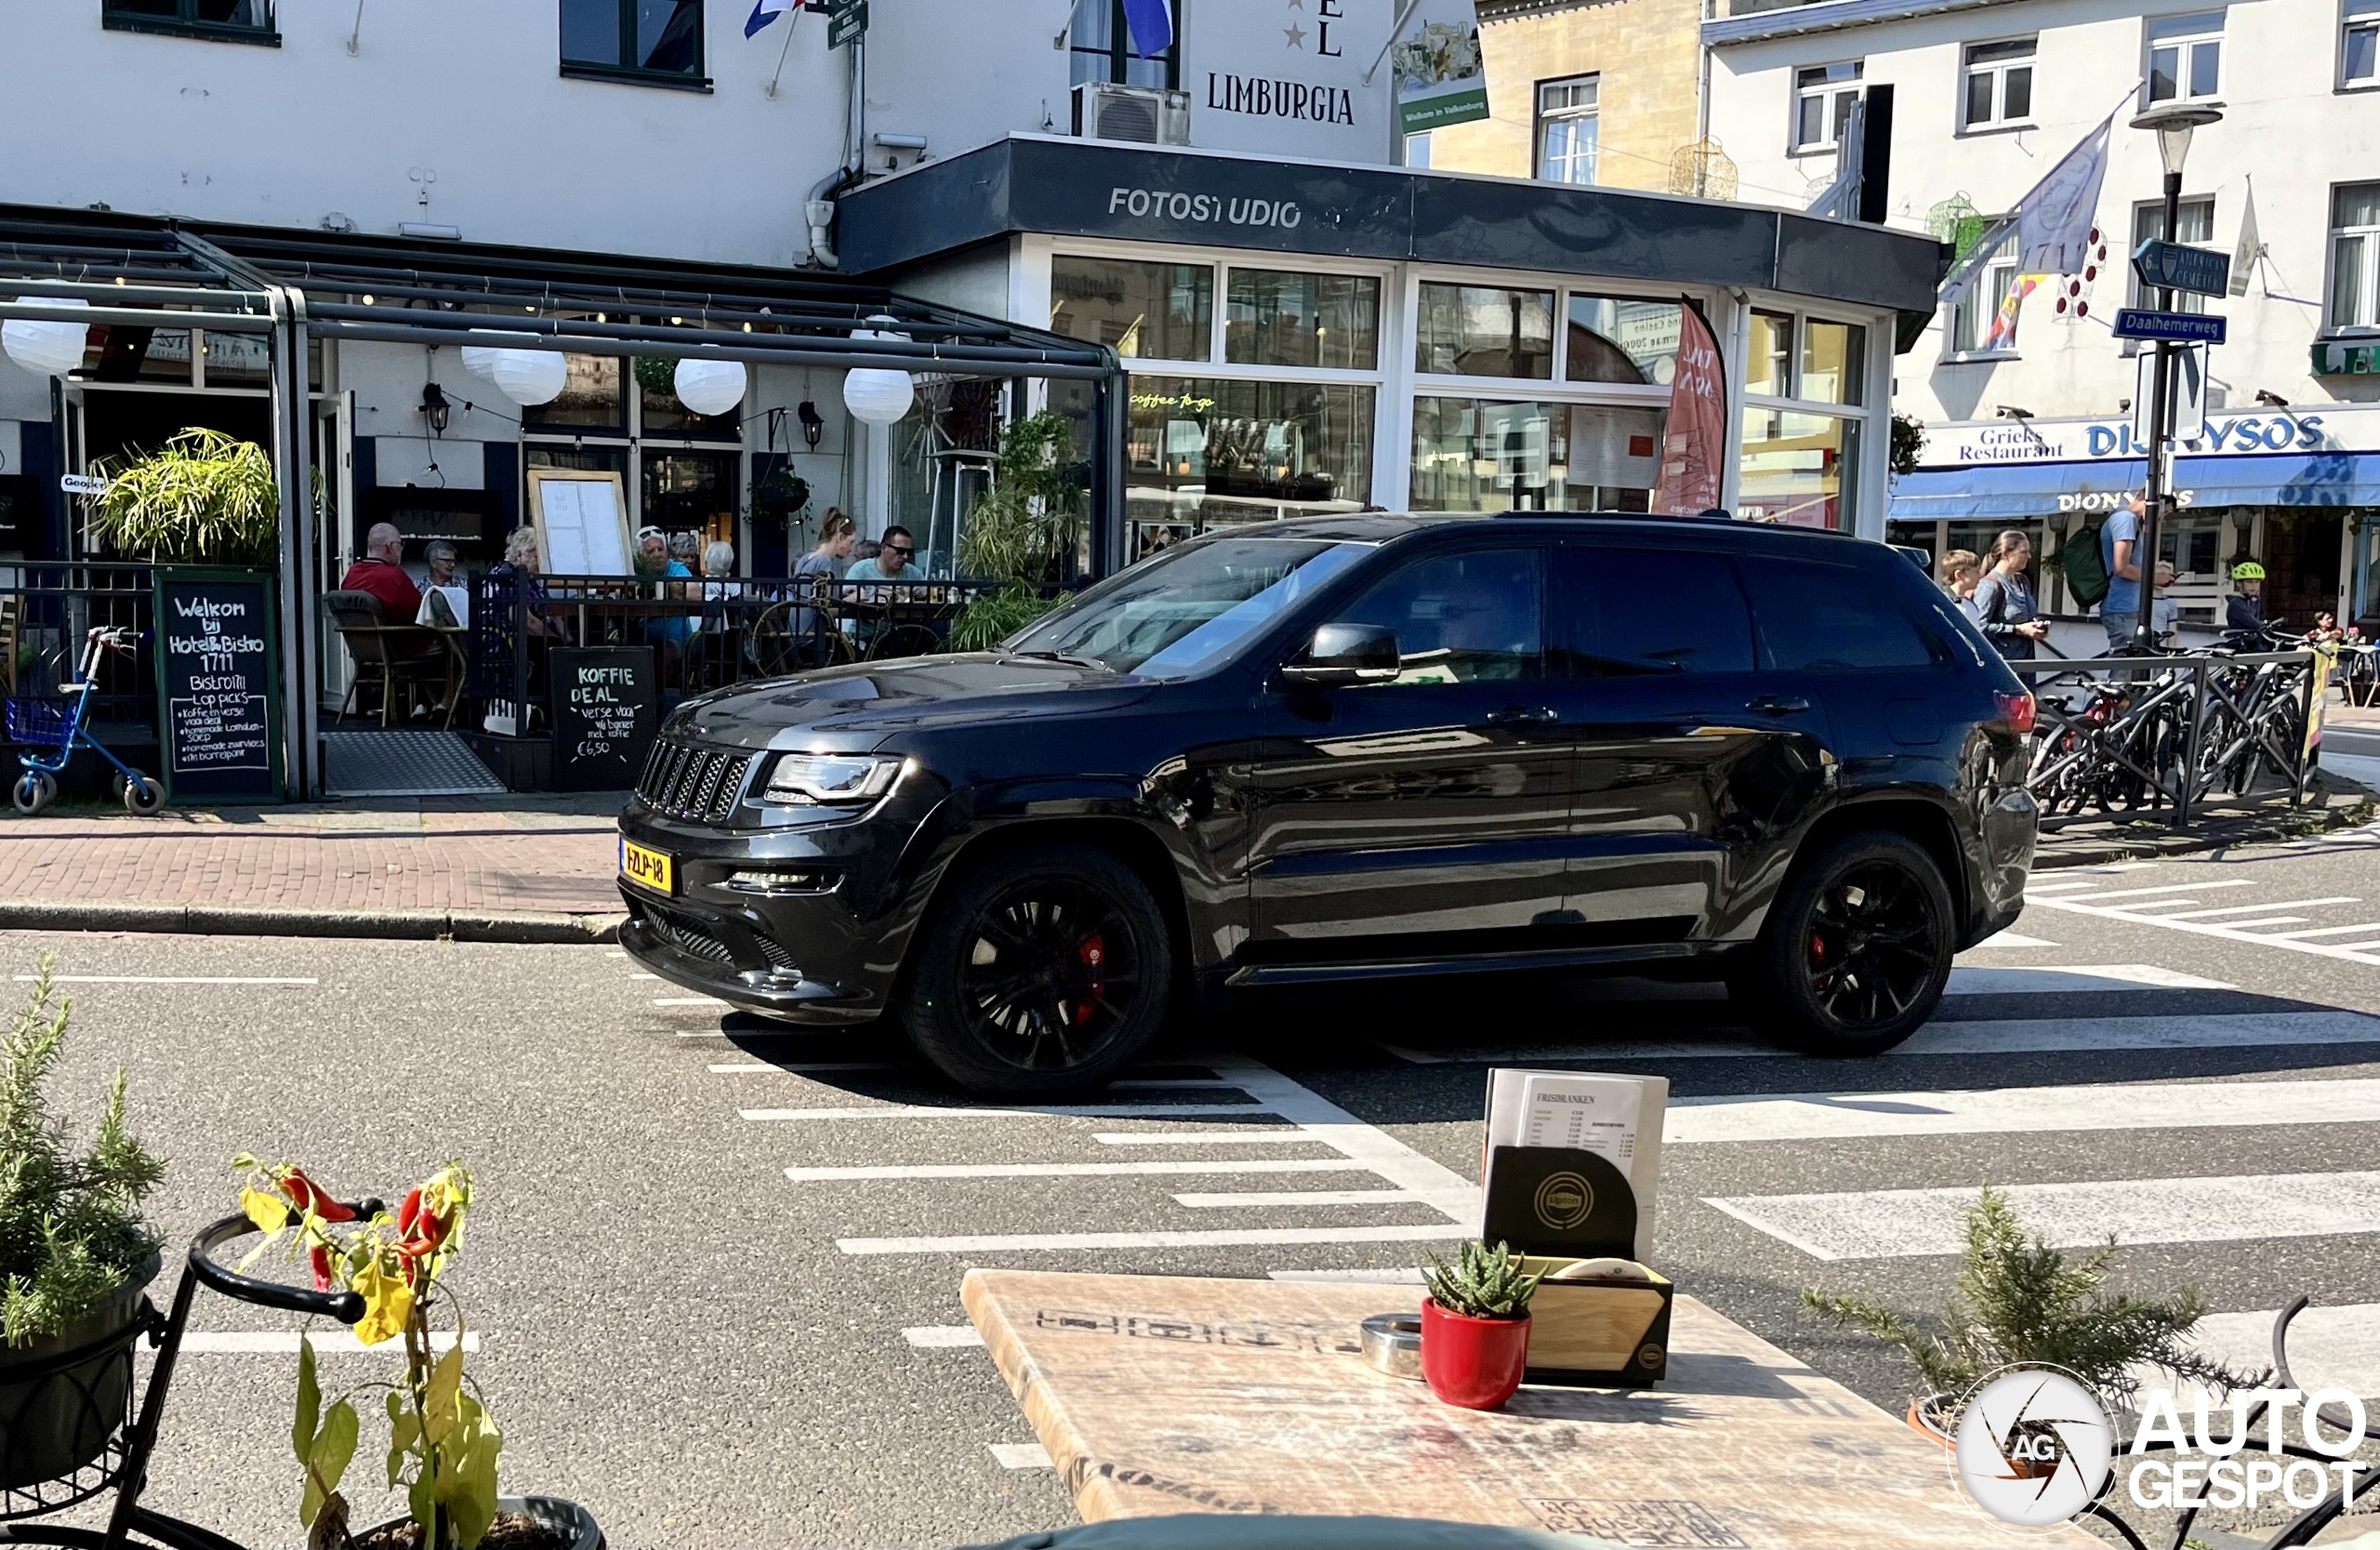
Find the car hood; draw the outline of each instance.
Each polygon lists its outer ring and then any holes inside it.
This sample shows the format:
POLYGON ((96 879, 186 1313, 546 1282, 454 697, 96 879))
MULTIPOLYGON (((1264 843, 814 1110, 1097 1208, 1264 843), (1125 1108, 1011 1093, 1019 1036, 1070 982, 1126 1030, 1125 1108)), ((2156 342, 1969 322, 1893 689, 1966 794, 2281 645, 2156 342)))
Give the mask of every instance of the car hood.
POLYGON ((873 748, 888 734, 927 726, 1028 720, 1058 715, 1101 714, 1133 704, 1150 693, 1152 682, 1078 663, 983 653, 855 663, 736 686, 689 703, 669 718, 664 732, 700 740, 757 749, 800 745, 856 751, 873 748))

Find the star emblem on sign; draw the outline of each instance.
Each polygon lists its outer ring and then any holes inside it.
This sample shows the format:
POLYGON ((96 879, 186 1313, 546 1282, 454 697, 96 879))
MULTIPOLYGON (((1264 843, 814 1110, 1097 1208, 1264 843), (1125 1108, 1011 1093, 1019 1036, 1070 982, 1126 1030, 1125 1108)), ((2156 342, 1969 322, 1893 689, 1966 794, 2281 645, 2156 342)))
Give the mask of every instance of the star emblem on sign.
POLYGON ((1302 49, 1305 35, 1303 29, 1293 25, 1284 31, 1289 47, 1302 49))

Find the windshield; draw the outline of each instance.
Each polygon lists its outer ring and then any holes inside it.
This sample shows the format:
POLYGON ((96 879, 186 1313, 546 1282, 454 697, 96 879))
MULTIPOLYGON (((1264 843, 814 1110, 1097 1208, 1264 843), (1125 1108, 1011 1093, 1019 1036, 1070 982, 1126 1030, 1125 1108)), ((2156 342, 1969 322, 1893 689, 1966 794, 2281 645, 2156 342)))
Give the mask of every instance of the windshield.
POLYGON ((1186 545, 1129 569, 1084 593, 1075 603, 1027 629, 1005 643, 1011 652, 1085 658, 1121 672, 1168 678, 1194 677, 1219 665, 1248 638, 1372 549, 1370 544, 1282 537, 1230 537, 1186 545))

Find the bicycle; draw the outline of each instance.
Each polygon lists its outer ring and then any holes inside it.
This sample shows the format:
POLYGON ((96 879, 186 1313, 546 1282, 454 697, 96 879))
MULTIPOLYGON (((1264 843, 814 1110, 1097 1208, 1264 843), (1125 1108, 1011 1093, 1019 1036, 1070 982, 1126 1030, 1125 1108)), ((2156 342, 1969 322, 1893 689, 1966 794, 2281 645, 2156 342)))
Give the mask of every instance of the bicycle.
POLYGON ((11 696, 5 704, 5 729, 10 740, 25 747, 18 758, 23 771, 11 788, 12 803, 20 815, 34 816, 57 797, 58 780, 77 747, 91 749, 116 769, 119 793, 128 812, 143 816, 162 811, 165 799, 163 786, 126 763, 88 731, 88 721, 104 652, 135 653, 138 632, 126 628, 95 628, 89 630, 75 681, 60 684, 62 704, 44 698, 11 696))

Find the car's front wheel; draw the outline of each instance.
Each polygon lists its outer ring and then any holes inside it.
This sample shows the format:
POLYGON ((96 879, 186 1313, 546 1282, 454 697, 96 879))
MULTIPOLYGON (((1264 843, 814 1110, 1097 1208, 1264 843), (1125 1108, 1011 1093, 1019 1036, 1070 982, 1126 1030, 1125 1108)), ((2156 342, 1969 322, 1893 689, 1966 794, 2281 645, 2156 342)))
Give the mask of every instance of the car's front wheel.
POLYGON ((1752 959, 1736 979, 1736 989, 1779 1032, 1812 1053, 1844 1055, 1877 1054, 1904 1041, 1932 1015, 1945 989, 1954 949, 1951 897, 1937 866, 1922 847, 1897 833, 1868 831, 1833 840, 1793 869, 1775 902, 1752 959))
POLYGON ((1172 957, 1167 923, 1148 888, 1133 871, 1106 852, 1081 845, 1053 845, 997 857, 958 880, 937 902, 917 943, 900 1013, 909 1039, 929 1062, 972 1093, 1008 1098, 1046 1098, 1103 1085, 1139 1053, 1161 1028, 1170 998, 1172 957))

